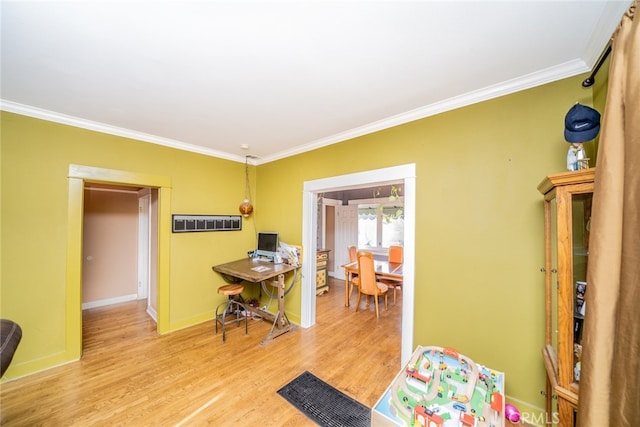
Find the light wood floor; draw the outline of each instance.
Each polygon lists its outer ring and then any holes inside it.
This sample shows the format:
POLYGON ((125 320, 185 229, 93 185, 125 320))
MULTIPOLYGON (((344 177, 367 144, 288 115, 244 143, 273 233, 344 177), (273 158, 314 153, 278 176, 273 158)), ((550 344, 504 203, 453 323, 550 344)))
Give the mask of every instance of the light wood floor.
POLYGON ((355 313, 355 294, 350 308, 344 308, 343 281, 331 280, 331 291, 317 298, 317 325, 285 334, 266 346, 258 345, 271 328, 266 322, 249 321, 249 336, 244 336, 244 328, 230 327, 225 345, 221 344, 221 334, 215 335, 213 321, 163 336, 156 334, 155 325, 145 312, 145 304, 136 302, 84 311, 84 351, 82 360, 0 385, 1 425, 6 426, 88 426, 111 425, 160 426, 197 426, 204 425, 227 426, 249 425, 270 426, 310 426, 314 424, 275 392, 306 369, 369 407, 373 406, 400 369, 401 296, 395 306, 390 300, 389 311, 381 311, 380 319, 376 319, 373 305, 355 313))
POLYGON ((266 322, 249 321, 249 335, 244 336, 244 328, 229 327, 226 344, 222 344, 220 334, 215 335, 213 321, 162 336, 157 335, 154 322, 146 315, 144 304, 135 302, 84 311, 84 351, 82 360, 0 385, 1 424, 6 426, 29 425, 77 426, 102 425, 250 425, 305 426, 314 424, 275 392, 306 369, 368 406, 373 406, 400 368, 401 304, 393 305, 376 320, 373 306, 355 313, 355 293, 350 308, 344 307, 343 281, 331 280, 331 291, 317 298, 317 325, 285 334, 266 346, 258 345, 271 328, 266 322))

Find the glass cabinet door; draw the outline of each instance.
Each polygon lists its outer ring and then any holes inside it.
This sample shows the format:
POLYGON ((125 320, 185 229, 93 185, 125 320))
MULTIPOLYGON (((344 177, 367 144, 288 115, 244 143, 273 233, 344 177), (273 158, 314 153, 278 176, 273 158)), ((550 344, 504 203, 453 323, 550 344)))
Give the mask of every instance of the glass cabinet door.
POLYGON ((573 382, 577 385, 580 379, 581 358, 582 350, 582 335, 584 319, 586 312, 585 297, 585 293, 587 289, 587 270, 589 250, 589 234, 591 213, 592 193, 585 194, 576 194, 572 195, 572 213, 573 271, 573 346, 574 350, 573 357, 573 382))

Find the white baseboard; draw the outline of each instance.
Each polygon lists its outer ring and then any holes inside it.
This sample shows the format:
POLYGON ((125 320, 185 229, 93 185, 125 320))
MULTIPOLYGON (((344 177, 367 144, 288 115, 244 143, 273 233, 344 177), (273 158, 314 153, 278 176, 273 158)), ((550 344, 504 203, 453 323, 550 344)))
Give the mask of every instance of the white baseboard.
POLYGON ((82 310, 99 307, 111 305, 126 302, 133 301, 137 299, 137 294, 131 294, 129 295, 125 295, 117 297, 100 300, 84 303, 82 305, 82 310))
POLYGON ((149 315, 156 323, 157 325, 157 314, 156 310, 152 307, 148 305, 146 310, 149 315))

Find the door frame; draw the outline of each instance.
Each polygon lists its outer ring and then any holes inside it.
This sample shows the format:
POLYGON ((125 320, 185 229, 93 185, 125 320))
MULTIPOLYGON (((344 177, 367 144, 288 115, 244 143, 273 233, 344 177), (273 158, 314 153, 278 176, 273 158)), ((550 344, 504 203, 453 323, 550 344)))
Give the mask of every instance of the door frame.
MULTIPOLYGON (((303 248, 315 248, 317 240, 317 198, 319 193, 357 187, 368 187, 380 183, 404 181, 404 230, 403 301, 401 356, 401 366, 407 363, 413 351, 415 282, 415 218, 416 170, 415 163, 402 165, 303 182, 303 201, 302 242, 303 248)), ((316 304, 315 281, 316 273, 315 250, 304 250, 302 267, 303 273, 301 295, 301 327, 306 328, 313 326, 316 322, 316 304)))
POLYGON ((137 300, 143 299, 148 300, 150 281, 150 258, 151 254, 150 241, 150 219, 151 195, 148 189, 145 194, 138 194, 138 258, 137 265, 138 269, 137 274, 137 300))
POLYGON ((69 360, 79 359, 82 353, 82 245, 84 205, 84 182, 106 183, 158 188, 158 241, 157 245, 158 309, 157 331, 161 334, 168 332, 170 324, 169 305, 171 217, 171 177, 71 164, 68 171, 68 201, 66 267, 65 326, 66 330, 65 353, 69 360))

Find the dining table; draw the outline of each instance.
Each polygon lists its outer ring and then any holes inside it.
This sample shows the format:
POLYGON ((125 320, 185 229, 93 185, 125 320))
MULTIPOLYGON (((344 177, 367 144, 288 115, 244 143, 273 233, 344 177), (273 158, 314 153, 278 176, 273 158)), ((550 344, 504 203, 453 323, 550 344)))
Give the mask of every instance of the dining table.
MULTIPOLYGON (((377 279, 385 279, 397 281, 403 281, 403 263, 391 263, 385 260, 374 260, 374 266, 377 279)), ((340 266, 345 270, 345 306, 350 307, 350 295, 349 291, 353 276, 358 274, 358 262, 354 261, 340 266)))

